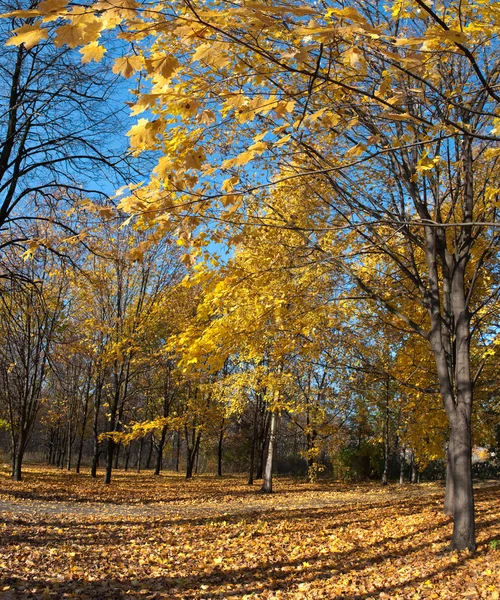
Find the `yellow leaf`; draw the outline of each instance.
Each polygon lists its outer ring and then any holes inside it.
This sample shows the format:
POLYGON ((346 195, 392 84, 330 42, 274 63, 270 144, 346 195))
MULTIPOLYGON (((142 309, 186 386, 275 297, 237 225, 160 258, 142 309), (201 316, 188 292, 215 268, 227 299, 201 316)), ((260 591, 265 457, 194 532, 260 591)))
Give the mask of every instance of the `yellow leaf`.
POLYGON ((46 15, 53 13, 59 13, 65 8, 67 4, 67 0, 44 0, 37 5, 37 9, 41 14, 46 15))
POLYGON ((186 168, 191 169, 200 169, 204 160, 205 160, 205 156, 202 150, 198 149, 197 150, 193 150, 187 153, 184 160, 186 168))
POLYGON ((287 134, 274 143, 274 146, 281 146, 287 143, 291 138, 291 134, 287 134))
POLYGON ((151 74, 158 74, 166 79, 170 78, 175 71, 179 66, 179 62, 175 57, 168 55, 154 55, 154 56, 145 60, 145 66, 147 71, 151 74))
POLYGON ((79 51, 82 55, 82 63, 86 64, 91 61, 100 62, 105 54, 106 50, 103 46, 99 45, 97 41, 94 41, 80 49, 79 51))
POLYGON ((54 43, 58 47, 66 45, 72 49, 80 45, 87 44, 97 40, 102 28, 102 22, 97 18, 91 15, 86 15, 80 18, 77 22, 64 25, 57 28, 57 36, 54 43))
POLYGON ((234 186, 238 184, 239 180, 240 179, 236 176, 232 176, 231 178, 225 180, 222 185, 221 187, 222 191, 227 193, 231 192, 234 188, 234 186))
POLYGON ((24 44, 26 49, 30 49, 36 45, 42 40, 48 38, 48 33, 46 29, 42 29, 39 23, 35 25, 24 25, 12 31, 17 35, 10 38, 5 44, 6 46, 12 45, 17 46, 24 44))
POLYGON ((267 144, 268 143, 260 141, 262 142, 257 142, 248 147, 248 150, 252 150, 252 151, 260 153, 264 152, 267 148, 267 144))
MULTIPOLYGON (((192 267, 196 263, 196 259, 190 254, 184 254, 180 259, 183 264, 188 268, 192 267)), ((197 359, 193 359, 192 358, 193 362, 197 362, 197 359)))
POLYGON ((141 57, 133 55, 133 56, 124 57, 116 59, 116 60, 112 69, 112 73, 119 74, 126 78, 130 78, 134 73, 142 68, 143 62, 141 57))

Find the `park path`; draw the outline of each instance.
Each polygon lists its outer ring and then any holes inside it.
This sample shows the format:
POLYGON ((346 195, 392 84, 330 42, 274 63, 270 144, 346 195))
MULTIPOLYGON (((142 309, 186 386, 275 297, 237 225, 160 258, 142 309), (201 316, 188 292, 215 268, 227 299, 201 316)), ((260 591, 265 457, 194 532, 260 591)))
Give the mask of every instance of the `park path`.
MULTIPOLYGON (((230 500, 226 502, 206 501, 188 505, 177 505, 172 502, 157 502, 145 504, 126 504, 107 502, 75 502, 26 499, 22 498, 9 499, 4 496, 0 501, 0 515, 41 517, 65 514, 66 518, 86 516, 92 517, 141 518, 182 518, 199 519, 219 518, 280 511, 291 511, 315 509, 324 509, 336 506, 351 506, 358 509, 360 505, 383 505, 390 501, 412 500, 424 497, 430 498, 435 497, 436 501, 442 501, 444 488, 429 487, 417 485, 400 488, 392 486, 383 490, 391 489, 393 493, 390 498, 386 493, 365 493, 361 495, 345 494, 332 494, 321 492, 293 499, 284 494, 281 499, 279 492, 271 496, 256 494, 251 500, 247 497, 244 502, 230 500)), ((475 490, 499 485, 494 480, 475 483, 475 490)))

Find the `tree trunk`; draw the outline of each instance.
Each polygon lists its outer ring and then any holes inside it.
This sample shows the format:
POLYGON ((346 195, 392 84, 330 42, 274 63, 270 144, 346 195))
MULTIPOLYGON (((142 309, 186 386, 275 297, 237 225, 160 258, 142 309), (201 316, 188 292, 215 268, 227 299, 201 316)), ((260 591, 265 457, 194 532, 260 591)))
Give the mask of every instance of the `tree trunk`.
POLYGON ((181 442, 181 438, 180 431, 177 431, 177 442, 176 457, 175 470, 178 474, 180 467, 180 460, 181 442))
POLYGON ((254 413, 252 433, 250 451, 250 461, 249 472, 248 485, 253 485, 254 480, 255 458, 255 450, 257 433, 258 415, 258 400, 256 397, 256 401, 254 413))
POLYGON ((147 459, 145 468, 147 471, 150 467, 152 457, 153 449, 153 436, 151 433, 150 440, 150 444, 149 446, 147 459))
POLYGON ((83 455, 84 439, 83 433, 80 440, 80 442, 77 456, 76 469, 76 473, 80 473, 81 464, 83 455))
POLYGON ((411 482, 412 484, 416 484, 418 480, 418 469, 413 455, 412 463, 411 474, 411 482))
POLYGON ((256 476, 256 479, 262 479, 263 477, 264 465, 266 453, 266 449, 268 449, 266 442, 268 442, 268 435, 270 423, 269 413, 266 409, 266 405, 263 401, 261 404, 261 423, 259 439, 259 457, 256 476))
POLYGON ((91 373, 91 368, 89 368, 89 374, 87 380, 87 385, 85 395, 85 400, 82 418, 82 427, 77 457, 76 468, 76 473, 80 472, 81 463, 83 454, 83 450, 85 437, 85 432, 87 423, 88 409, 90 397, 91 373))
POLYGON ((452 465, 453 491, 453 510, 454 526, 452 540, 452 548, 459 550, 469 549, 473 551, 476 549, 475 536, 474 509, 474 501, 472 481, 472 464, 471 459, 472 449, 471 444, 470 425, 465 418, 457 418, 457 422, 453 423, 451 433, 450 457, 452 465))
POLYGON ((108 438, 106 446, 106 467, 104 479, 104 482, 107 486, 111 483, 111 479, 113 466, 113 461, 115 445, 114 441, 108 438))
POLYGON ((388 484, 389 460, 389 415, 390 417, 389 409, 390 387, 390 378, 391 377, 387 376, 386 381, 386 404, 385 408, 384 431, 384 467, 381 482, 384 486, 388 484))
POLYGON ((404 484, 404 479, 406 460, 406 447, 407 446, 403 445, 400 450, 400 467, 399 484, 402 485, 404 484))
POLYGON ((219 433, 218 448, 218 468, 217 475, 222 478, 222 460, 223 448, 224 426, 225 421, 223 417, 221 424, 219 433))
POLYGON ((73 441, 71 433, 71 420, 69 417, 68 422, 67 440, 66 459, 66 470, 69 471, 71 470, 71 466, 72 452, 73 441))
POLYGON ((130 458, 131 449, 131 445, 130 444, 126 447, 125 452, 125 454, 124 471, 128 471, 129 462, 130 458))
POLYGON ((114 463, 114 468, 117 469, 118 469, 119 465, 120 451, 121 452, 122 447, 121 443, 117 443, 116 446, 115 456, 114 463))
POLYGON ((264 473, 264 479, 261 491, 265 493, 272 493, 272 475, 274 455, 276 440, 277 416, 276 411, 272 411, 270 425, 270 434, 268 448, 267 458, 264 473))
POLYGON ((97 475, 97 470, 99 461, 99 457, 100 451, 98 442, 94 444, 94 449, 91 466, 91 477, 96 479, 97 475))
POLYGON ((448 516, 453 516, 454 512, 454 477, 452 472, 453 468, 452 452, 450 448, 451 440, 450 439, 446 453, 446 480, 444 508, 444 514, 448 516))
POLYGON ((141 469, 142 453, 144 441, 144 437, 141 437, 138 451, 136 469, 138 474, 139 473, 141 469))
POLYGON ((99 424, 99 414, 101 403, 102 385, 103 385, 99 377, 97 377, 94 399, 94 414, 92 430, 93 434, 93 456, 91 466, 91 478, 97 478, 97 469, 99 461, 100 450, 99 432, 98 428, 99 424))
POLYGON ((167 431, 167 426, 164 426, 161 431, 160 440, 158 441, 154 475, 159 476, 162 468, 162 464, 163 454, 165 443, 167 431))
POLYGON ((17 443, 13 450, 13 454, 12 459, 13 459, 12 466, 12 479, 19 482, 22 481, 22 464, 24 453, 24 440, 20 439, 17 443))
MULTIPOLYGON (((193 444, 191 447, 187 442, 186 455, 186 479, 192 478, 193 473, 198 455, 201 436, 201 432, 196 433, 193 429, 193 444)), ((188 441, 187 427, 186 429, 186 441, 188 441)))

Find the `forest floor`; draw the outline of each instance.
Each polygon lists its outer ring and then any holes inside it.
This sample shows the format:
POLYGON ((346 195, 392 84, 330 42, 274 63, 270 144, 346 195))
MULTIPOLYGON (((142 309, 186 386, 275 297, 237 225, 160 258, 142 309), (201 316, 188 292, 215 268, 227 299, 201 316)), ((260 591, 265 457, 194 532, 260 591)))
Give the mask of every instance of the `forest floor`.
POLYGON ((0 469, 0 599, 77 599, 81 600, 258 598, 329 599, 500 599, 500 482, 477 483, 476 502, 478 551, 474 554, 447 551, 452 526, 450 520, 442 514, 443 484, 394 485, 326 483, 308 484, 277 477, 274 495, 258 494, 259 485, 247 486, 244 478, 199 476, 188 482, 173 473, 154 478, 150 472, 140 474, 116 472, 110 487, 92 479, 85 473, 78 475, 51 468, 27 466, 23 483, 12 482, 6 466, 0 469))

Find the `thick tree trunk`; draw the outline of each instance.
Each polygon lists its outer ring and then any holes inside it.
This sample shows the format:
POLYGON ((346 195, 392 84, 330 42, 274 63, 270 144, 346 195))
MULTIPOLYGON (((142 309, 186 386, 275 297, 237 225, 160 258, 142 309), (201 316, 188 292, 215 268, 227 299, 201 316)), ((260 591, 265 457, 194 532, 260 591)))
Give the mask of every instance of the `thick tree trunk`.
POLYGON ((465 418, 458 417, 456 422, 452 424, 451 434, 450 457, 452 465, 453 491, 453 512, 454 526, 452 540, 452 548, 459 550, 467 549, 476 550, 474 512, 474 501, 472 481, 472 464, 471 459, 472 449, 471 444, 470 425, 465 418))
POLYGON ((261 491, 265 493, 272 493, 272 477, 274 454, 276 443, 277 415, 276 411, 271 412, 270 432, 266 464, 264 471, 264 479, 261 491))
POLYGON ((12 469, 12 479, 19 482, 22 481, 22 466, 24 451, 23 446, 21 443, 15 450, 13 454, 12 469))
POLYGON ((19 437, 15 440, 12 434, 12 472, 11 474, 14 481, 22 481, 22 464, 26 447, 26 437, 25 433, 22 429, 19 433, 19 437))
MULTIPOLYGON (((429 293, 426 298, 431 324, 429 338, 435 359, 441 395, 450 425, 449 473, 452 479, 449 483, 452 488, 452 502, 448 496, 448 508, 453 505, 454 528, 451 545, 453 549, 461 550, 466 549, 475 550, 474 502, 472 485, 471 448, 471 423, 473 396, 473 386, 470 368, 471 315, 468 309, 469 294, 466 289, 465 275, 472 242, 472 227, 463 227, 455 243, 460 251, 449 252, 446 248, 445 232, 425 227, 429 293), (440 278, 437 259, 440 255, 442 290, 440 290, 440 278)), ((464 180, 463 185, 463 222, 473 222, 472 208, 474 202, 472 140, 465 135, 462 143, 464 180)))

